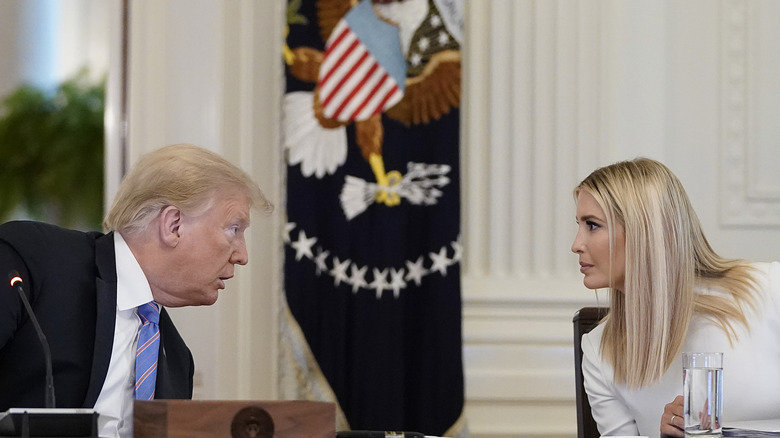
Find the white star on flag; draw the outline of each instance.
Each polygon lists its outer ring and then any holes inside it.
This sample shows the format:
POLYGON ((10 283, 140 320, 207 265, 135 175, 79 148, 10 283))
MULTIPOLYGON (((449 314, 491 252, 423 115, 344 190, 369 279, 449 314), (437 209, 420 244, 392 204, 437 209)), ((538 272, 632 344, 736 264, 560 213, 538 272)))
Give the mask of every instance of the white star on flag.
POLYGON ((452 242, 451 245, 454 251, 454 256, 453 254, 452 261, 454 262, 458 262, 463 259, 462 258, 463 252, 463 247, 461 243, 460 242, 460 236, 458 236, 458 240, 452 242))
POLYGON ((321 247, 317 247, 317 255, 315 259, 316 271, 316 276, 320 276, 323 271, 328 272, 326 261, 329 255, 329 251, 324 251, 321 247))
POLYGON ((351 270, 350 281, 352 285, 352 292, 355 293, 362 287, 368 286, 365 280, 365 275, 367 270, 367 266, 359 268, 355 264, 351 265, 351 270))
POLYGON ((424 261, 423 256, 419 256, 415 262, 407 261, 405 262, 409 273, 405 276, 405 280, 413 280, 417 286, 420 286, 421 282, 423 276, 429 272, 422 266, 424 261))
POLYGON ((399 270, 392 268, 391 271, 391 281, 390 286, 393 290, 394 298, 399 298, 400 294, 400 290, 406 288, 407 283, 403 280, 404 274, 404 270, 403 268, 399 270))
POLYGON ((283 231, 283 241, 288 244, 291 240, 290 239, 290 232, 296 227, 296 223, 292 222, 289 222, 285 224, 283 231))
POLYGON ((338 257, 334 257, 333 264, 333 268, 330 272, 334 279, 334 285, 337 287, 343 280, 346 284, 348 281, 348 277, 346 273, 347 269, 351 262, 350 258, 342 262, 341 262, 338 257))
POLYGON ((374 279, 370 285, 369 283, 369 288, 375 289, 377 299, 381 298, 384 289, 389 286, 386 279, 388 272, 388 268, 381 271, 374 267, 372 271, 374 279))
POLYGON ((441 272, 442 276, 446 276, 447 268, 450 263, 450 259, 447 258, 446 251, 446 247, 442 247, 438 253, 429 252, 432 262, 431 271, 435 272, 436 271, 441 272))
POLYGON ((290 245, 296 250, 296 261, 298 261, 304 256, 309 259, 313 258, 312 246, 316 243, 317 239, 316 237, 308 238, 307 237, 304 230, 299 231, 298 240, 290 245))

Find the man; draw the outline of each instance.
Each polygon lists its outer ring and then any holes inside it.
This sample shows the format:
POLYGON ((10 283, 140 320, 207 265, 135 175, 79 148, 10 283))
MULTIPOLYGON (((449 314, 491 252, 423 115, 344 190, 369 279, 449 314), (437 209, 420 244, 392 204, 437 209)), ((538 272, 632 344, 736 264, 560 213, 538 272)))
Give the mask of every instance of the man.
MULTIPOLYGON (((246 265, 248 258, 244 233, 250 223, 250 210, 254 207, 270 212, 273 208, 257 185, 244 172, 215 153, 193 145, 171 145, 143 156, 124 179, 104 223, 107 233, 73 231, 42 223, 19 221, 0 225, 0 275, 18 271, 31 305, 50 344, 56 393, 56 407, 93 407, 99 414, 100 437, 132 437, 132 407, 134 398, 192 398, 194 360, 164 308, 213 304, 237 265, 246 265)), ((12 407, 44 407, 45 361, 34 328, 15 287, 8 282, 0 288, 0 412, 12 407)))

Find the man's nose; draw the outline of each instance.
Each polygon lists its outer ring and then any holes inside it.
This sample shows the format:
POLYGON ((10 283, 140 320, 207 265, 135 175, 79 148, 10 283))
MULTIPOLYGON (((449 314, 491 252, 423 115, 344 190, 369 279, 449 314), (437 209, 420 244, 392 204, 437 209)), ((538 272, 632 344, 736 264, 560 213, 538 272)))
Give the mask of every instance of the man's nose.
POLYGON ((248 264, 248 254, 246 246, 245 241, 241 241, 233 252, 231 256, 231 263, 235 264, 244 265, 248 264))

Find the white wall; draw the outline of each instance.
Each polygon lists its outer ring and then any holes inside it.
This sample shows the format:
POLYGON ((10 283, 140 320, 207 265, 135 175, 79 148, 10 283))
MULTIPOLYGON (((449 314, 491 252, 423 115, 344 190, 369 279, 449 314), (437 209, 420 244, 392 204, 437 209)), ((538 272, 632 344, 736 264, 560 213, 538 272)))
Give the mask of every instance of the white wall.
MULTIPOLYGON (((623 0, 467 0, 462 127, 464 260, 464 346, 468 419, 473 437, 562 437, 575 435, 574 389, 571 316, 578 307, 595 304, 594 293, 584 290, 569 246, 575 232, 571 188, 596 166, 643 154, 666 162, 683 180, 714 247, 725 255, 776 260, 780 239, 780 176, 772 170, 777 160, 778 87, 775 83, 780 28, 772 24, 780 6, 770 0, 703 0, 642 2, 623 0)), ((283 171, 278 123, 281 82, 284 1, 136 0, 132 2, 129 141, 131 162, 140 154, 168 142, 191 141, 215 148, 254 174, 279 206, 283 208, 283 171)), ((178 310, 174 316, 195 353, 198 369, 198 398, 271 398, 275 397, 276 310, 281 288, 280 215, 252 221, 251 265, 243 269, 214 308, 178 310), (208 353, 215 344, 219 354, 208 353)))
POLYGON ((278 1, 268 2, 221 0, 139 0, 130 2, 128 96, 128 153, 130 164, 144 153, 166 144, 185 142, 195 143, 219 152, 251 174, 279 209, 271 218, 254 215, 248 234, 250 263, 240 268, 214 307, 173 309, 172 316, 191 348, 197 364, 195 399, 272 399, 276 397, 277 305, 281 288, 282 244, 281 239, 283 168, 279 135, 279 112, 283 90, 280 50, 283 40, 284 4, 278 1))
POLYGON ((773 170, 778 162, 777 91, 773 72, 780 58, 778 29, 771 25, 780 5, 770 1, 661 1, 495 0, 488 2, 468 2, 467 33, 471 48, 464 61, 464 215, 465 219, 464 324, 468 416, 473 435, 483 437, 536 436, 574 436, 575 429, 571 316, 577 307, 596 303, 593 293, 585 290, 569 247, 575 231, 571 188, 597 166, 641 155, 663 160, 682 178, 713 245, 722 255, 776 261, 780 242, 780 177, 773 170))

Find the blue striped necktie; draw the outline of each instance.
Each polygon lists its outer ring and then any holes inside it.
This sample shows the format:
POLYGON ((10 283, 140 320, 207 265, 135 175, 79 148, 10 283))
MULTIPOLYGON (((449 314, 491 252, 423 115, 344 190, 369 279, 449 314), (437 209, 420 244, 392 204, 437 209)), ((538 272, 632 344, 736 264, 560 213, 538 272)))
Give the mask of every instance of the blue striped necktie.
POLYGON ((149 302, 138 307, 138 314, 142 322, 142 326, 139 333, 136 355, 135 374, 135 398, 141 400, 150 400, 154 398, 160 335, 158 326, 159 320, 159 311, 157 307, 153 302, 149 302))

